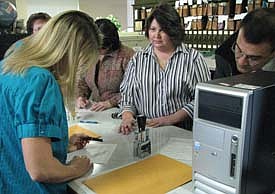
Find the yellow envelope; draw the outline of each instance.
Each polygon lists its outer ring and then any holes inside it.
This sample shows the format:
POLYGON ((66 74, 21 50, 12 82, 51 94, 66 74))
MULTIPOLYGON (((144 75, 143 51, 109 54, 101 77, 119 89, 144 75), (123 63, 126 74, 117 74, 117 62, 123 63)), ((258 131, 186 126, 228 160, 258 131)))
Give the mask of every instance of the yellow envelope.
POLYGON ((74 134, 77 133, 82 133, 88 135, 88 136, 96 138, 100 138, 101 136, 87 129, 83 128, 78 125, 74 125, 70 127, 69 128, 69 137, 74 134))
POLYGON ((192 168, 186 164, 182 163, 170 158, 163 155, 158 154, 149 158, 119 169, 113 171, 109 173, 103 174, 87 180, 83 183, 98 194, 139 194, 143 193, 150 194, 160 194, 165 193, 175 188, 192 180, 192 168))

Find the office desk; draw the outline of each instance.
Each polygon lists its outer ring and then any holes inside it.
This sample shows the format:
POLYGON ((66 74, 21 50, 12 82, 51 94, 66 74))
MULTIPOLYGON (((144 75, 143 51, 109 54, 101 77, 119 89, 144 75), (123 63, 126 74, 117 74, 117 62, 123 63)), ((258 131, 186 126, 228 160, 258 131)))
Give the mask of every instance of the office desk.
MULTIPOLYGON (((117 109, 111 109, 101 112, 90 112, 85 111, 83 112, 79 112, 80 119, 90 119, 98 121, 98 124, 88 124, 78 123, 78 125, 91 130, 96 133, 102 136, 104 143, 111 144, 117 144, 116 148, 107 164, 104 165, 100 164, 94 164, 94 169, 92 174, 88 174, 80 178, 70 182, 69 185, 76 193, 83 194, 91 194, 95 193, 83 184, 82 183, 84 180, 126 165, 135 162, 133 155, 133 146, 134 134, 132 133, 128 135, 123 135, 118 132, 119 127, 122 119, 115 119, 111 118, 111 113, 118 111, 117 109)), ((192 132, 177 127, 171 126, 165 126, 167 127, 162 127, 150 129, 150 135, 152 146, 152 154, 160 153, 168 156, 183 162, 190 165, 192 164, 191 154, 192 138, 192 132), (167 144, 170 138, 171 143, 171 138, 181 139, 187 142, 187 144, 184 143, 182 150, 178 147, 173 150, 168 152, 164 152, 163 149, 167 144)), ((192 183, 190 182, 172 191, 168 192, 170 194, 191 194, 192 187, 192 183)))

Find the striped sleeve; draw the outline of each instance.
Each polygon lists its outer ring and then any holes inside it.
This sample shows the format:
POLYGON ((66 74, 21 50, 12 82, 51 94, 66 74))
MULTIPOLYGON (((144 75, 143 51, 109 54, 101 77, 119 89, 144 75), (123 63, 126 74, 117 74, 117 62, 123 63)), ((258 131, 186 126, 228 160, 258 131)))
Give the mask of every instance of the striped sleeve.
POLYGON ((129 111, 135 114, 136 113, 136 109, 133 102, 134 102, 134 95, 133 97, 134 91, 134 81, 133 76, 135 73, 136 60, 135 55, 129 62, 127 66, 127 68, 122 81, 120 85, 121 100, 119 105, 121 110, 122 110, 122 113, 126 111, 129 111))
POLYGON ((197 84, 201 82, 205 82, 209 80, 210 80, 210 71, 202 55, 197 51, 193 49, 191 49, 191 52, 194 58, 193 65, 192 64, 194 74, 194 78, 191 82, 192 89, 191 87, 191 99, 192 99, 190 103, 185 104, 183 108, 181 109, 185 110, 190 117, 193 118, 194 105, 195 95, 195 89, 197 84))

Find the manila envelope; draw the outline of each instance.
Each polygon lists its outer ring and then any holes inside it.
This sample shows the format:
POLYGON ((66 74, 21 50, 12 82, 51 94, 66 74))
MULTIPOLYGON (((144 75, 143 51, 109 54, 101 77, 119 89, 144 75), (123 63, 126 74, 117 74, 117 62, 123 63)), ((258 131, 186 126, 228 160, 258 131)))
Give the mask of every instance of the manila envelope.
POLYGON ((91 137, 98 138, 102 137, 101 136, 87 129, 83 128, 78 125, 74 125, 70 127, 69 128, 69 137, 70 137, 74 134, 78 133, 82 133, 91 137))
POLYGON ((121 168, 105 174, 94 177, 85 181, 84 184, 94 191, 98 194, 139 194, 143 193, 150 194, 162 194, 167 192, 171 190, 192 180, 192 168, 185 164, 170 158, 159 154, 138 162, 121 168))

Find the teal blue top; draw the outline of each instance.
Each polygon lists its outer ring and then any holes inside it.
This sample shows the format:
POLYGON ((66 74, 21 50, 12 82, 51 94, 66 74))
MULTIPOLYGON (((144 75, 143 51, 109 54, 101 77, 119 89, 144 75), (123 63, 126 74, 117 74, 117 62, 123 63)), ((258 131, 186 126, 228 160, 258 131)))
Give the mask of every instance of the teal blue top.
POLYGON ((54 157, 58 159, 61 163, 65 164, 68 141, 68 128, 62 94, 58 84, 53 75, 47 70, 42 68, 36 67, 29 68, 24 75, 2 74, 2 63, 0 60, 0 149, 0 193, 13 194, 28 194, 32 193, 37 194, 57 194, 66 193, 66 183, 52 184, 41 183, 33 181, 27 171, 24 162, 21 143, 21 139, 32 137, 46 137, 51 138, 52 142, 51 144, 54 157))

